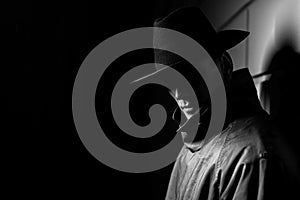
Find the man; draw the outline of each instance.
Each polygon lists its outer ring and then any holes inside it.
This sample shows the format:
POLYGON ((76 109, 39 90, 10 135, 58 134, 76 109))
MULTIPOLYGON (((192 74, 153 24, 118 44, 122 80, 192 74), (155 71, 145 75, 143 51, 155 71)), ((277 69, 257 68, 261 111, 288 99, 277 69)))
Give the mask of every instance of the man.
MULTIPOLYGON (((176 10, 167 16, 156 21, 154 25, 158 27, 173 29, 191 37, 202 45, 209 54, 217 66, 222 76, 227 94, 227 112, 224 127, 221 132, 207 138, 206 132, 210 121, 211 107, 208 91, 203 81, 199 80, 198 90, 203 98, 198 99, 198 107, 193 107, 194 102, 189 101, 188 97, 182 96, 185 92, 175 88, 170 93, 178 105, 185 119, 182 124, 176 119, 177 108, 174 115, 174 120, 180 123, 178 132, 182 133, 184 145, 176 160, 169 183, 166 200, 231 199, 288 199, 287 186, 284 175, 284 162, 277 147, 279 143, 269 122, 268 116, 265 111, 261 108, 253 81, 248 69, 242 69, 233 72, 233 65, 230 56, 226 51, 240 42, 248 36, 248 32, 233 30, 224 31, 217 33, 198 7, 185 7, 176 10), (196 124, 199 128, 196 136, 192 141, 189 137, 189 131, 196 124), (200 121, 195 123, 196 115, 200 121)), ((161 51, 155 51, 155 62, 160 63, 164 62, 170 65, 176 65, 188 66, 187 62, 171 54, 161 51)), ((161 35, 154 35, 154 40, 161 35)))

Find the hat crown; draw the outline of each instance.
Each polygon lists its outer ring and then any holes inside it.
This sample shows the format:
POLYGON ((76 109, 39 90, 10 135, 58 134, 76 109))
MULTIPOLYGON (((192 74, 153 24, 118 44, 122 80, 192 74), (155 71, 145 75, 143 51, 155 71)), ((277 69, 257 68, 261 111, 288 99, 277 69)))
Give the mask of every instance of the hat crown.
MULTIPOLYGON (((175 10, 165 17, 163 18, 159 18, 154 22, 154 26, 157 27, 172 29, 180 32, 190 37, 195 40, 209 53, 211 57, 215 59, 222 55, 223 52, 235 46, 243 40, 250 34, 246 31, 236 30, 228 30, 217 32, 210 22, 204 14, 199 7, 193 6, 188 6, 186 7, 182 7, 175 10)), ((158 36, 154 34, 154 37, 160 37, 158 36)))
POLYGON ((175 10, 165 17, 157 19, 154 23, 154 26, 157 27, 172 29, 180 32, 190 37, 195 40, 203 46, 208 52, 212 56, 217 55, 221 49, 219 49, 216 43, 217 39, 217 34, 214 28, 206 17, 198 7, 184 7, 175 10))

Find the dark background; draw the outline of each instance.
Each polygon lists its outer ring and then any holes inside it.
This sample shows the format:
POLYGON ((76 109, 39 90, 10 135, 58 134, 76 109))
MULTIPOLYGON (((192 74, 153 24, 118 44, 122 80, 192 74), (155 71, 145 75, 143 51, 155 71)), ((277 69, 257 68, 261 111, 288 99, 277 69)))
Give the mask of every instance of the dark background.
MULTIPOLYGON (((126 30, 139 27, 152 26, 154 19, 163 16, 176 7, 196 2, 204 2, 203 9, 217 29, 235 28, 247 30, 251 32, 248 40, 230 51, 235 63, 236 68, 248 66, 252 76, 268 68, 268 62, 264 64, 260 63, 261 57, 266 57, 263 51, 266 39, 270 37, 270 22, 273 18, 274 2, 266 0, 257 1, 253 0, 190 0, 140 1, 136 0, 126 1, 25 1, 1 3, 0 8, 1 45, 2 49, 1 76, 1 90, 2 110, 1 130, 3 153, 3 181, 5 186, 4 190, 11 196, 18 195, 38 198, 51 197, 94 197, 100 199, 164 199, 171 171, 172 165, 155 172, 144 174, 130 174, 117 171, 102 164, 89 153, 81 142, 75 129, 72 114, 72 89, 76 74, 81 64, 90 51, 105 39, 126 30)), ((292 111, 287 114, 278 116, 292 118, 297 102, 292 103, 278 104, 275 110, 281 108, 292 111), (291 108, 285 109, 288 104, 291 108)), ((297 92, 291 93, 291 98, 282 92, 281 96, 288 102, 296 96, 297 92)), ((291 133, 298 121, 293 122, 294 126, 287 120, 287 125, 291 133)), ((293 91, 299 91, 298 83, 293 83, 293 91)), ((257 90, 261 80, 255 79, 257 90)), ((285 76, 290 79, 289 75, 285 76)))
POLYGON ((3 57, 6 63, 1 74, 5 92, 3 108, 5 117, 4 126, 9 139, 6 140, 8 156, 6 183, 12 190, 9 195, 28 195, 34 197, 58 197, 62 196, 69 197, 88 196, 100 199, 164 199, 172 166, 156 172, 145 174, 131 174, 117 171, 102 164, 91 155, 80 141, 73 122, 71 102, 73 85, 77 71, 84 59, 92 49, 105 39, 122 31, 137 27, 150 26, 158 14, 156 1, 54 1, 48 2, 32 1, 20 2, 16 5, 7 5, 9 9, 4 9, 6 18, 3 22, 2 30, 5 35, 2 42, 5 52, 3 57), (14 45, 7 39, 14 35, 14 45))

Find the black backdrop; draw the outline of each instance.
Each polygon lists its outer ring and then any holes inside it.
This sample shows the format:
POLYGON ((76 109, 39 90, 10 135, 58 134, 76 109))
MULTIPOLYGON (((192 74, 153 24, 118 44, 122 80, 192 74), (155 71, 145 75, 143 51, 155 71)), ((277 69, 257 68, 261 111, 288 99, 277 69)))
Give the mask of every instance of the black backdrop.
MULTIPOLYGON (((1 91, 0 96, 2 101, 1 112, 2 116, 0 134, 1 134, 2 158, 1 166, 3 170, 2 182, 8 187, 3 189, 10 196, 17 195, 35 197, 39 199, 50 197, 76 197, 104 199, 164 199, 171 171, 172 165, 155 172, 143 174, 132 174, 120 172, 103 165, 89 153, 81 142, 75 129, 72 114, 72 89, 76 74, 82 62, 91 50, 106 38, 128 29, 146 26, 151 26, 154 19, 164 15, 174 8, 181 4, 181 0, 152 1, 148 0, 114 1, 97 1, 26 1, 2 3, 0 7, 1 54, 1 91)), ((294 84, 294 90, 290 89, 287 91, 297 91, 299 85, 294 84)), ((295 111, 295 107, 288 109, 283 105, 284 110, 295 111)), ((284 113, 281 117, 293 116, 289 113, 284 113)), ((197 0, 186 0, 185 4, 197 0)), ((293 130, 296 126, 290 126, 289 130, 293 130)), ((292 107, 297 104, 288 102, 292 107)), ((290 100, 283 94, 285 100, 290 100)), ((291 123, 287 120, 287 124, 291 123)))
POLYGON ((12 189, 10 195, 27 195, 38 198, 63 196, 68 197, 93 197, 99 199, 163 199, 166 191, 172 165, 156 172, 144 174, 131 174, 117 171, 102 164, 91 156, 81 142, 75 129, 72 116, 72 89, 76 74, 81 63, 91 50, 103 40, 119 32, 138 27, 151 26, 154 19, 166 11, 164 7, 171 8, 166 1, 160 3, 153 1, 135 1, 53 1, 49 2, 33 1, 20 2, 15 5, 11 5, 9 10, 3 9, 6 18, 1 25, 4 35, 2 44, 5 50, 2 79, 4 87, 4 102, 3 107, 5 119, 4 124, 7 131, 3 131, 3 135, 8 135, 7 146, 8 161, 5 165, 8 171, 7 185, 12 189), (13 35, 14 45, 8 40, 13 35))

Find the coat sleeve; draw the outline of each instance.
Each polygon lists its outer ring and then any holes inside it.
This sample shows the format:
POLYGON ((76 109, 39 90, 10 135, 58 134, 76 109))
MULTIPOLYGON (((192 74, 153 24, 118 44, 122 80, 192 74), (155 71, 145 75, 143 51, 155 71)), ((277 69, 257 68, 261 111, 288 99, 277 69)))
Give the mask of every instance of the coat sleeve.
POLYGON ((220 199, 225 200, 268 200, 285 199, 289 199, 288 184, 285 177, 284 170, 283 166, 278 159, 267 155, 265 155, 256 159, 252 162, 241 162, 236 166, 232 175, 229 179, 228 184, 225 185, 220 199))

